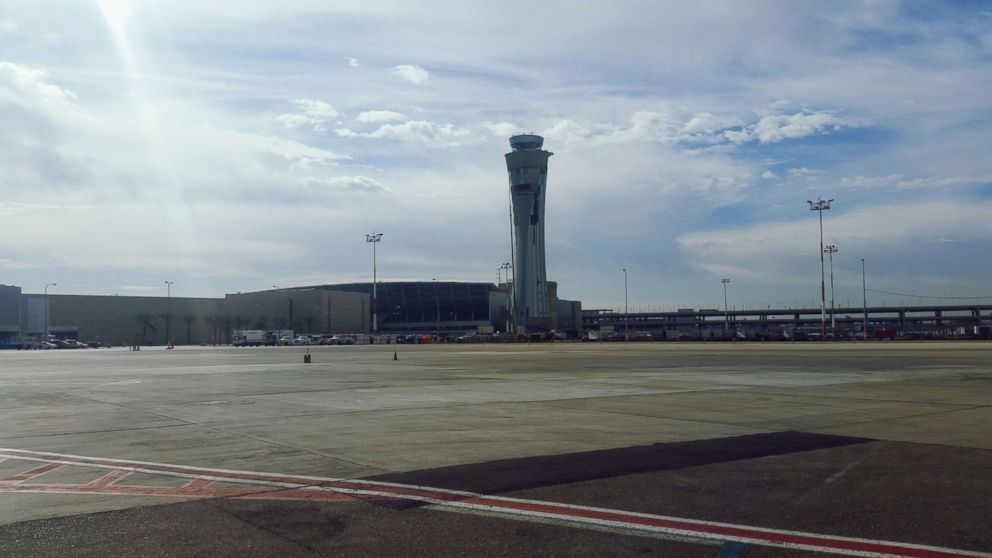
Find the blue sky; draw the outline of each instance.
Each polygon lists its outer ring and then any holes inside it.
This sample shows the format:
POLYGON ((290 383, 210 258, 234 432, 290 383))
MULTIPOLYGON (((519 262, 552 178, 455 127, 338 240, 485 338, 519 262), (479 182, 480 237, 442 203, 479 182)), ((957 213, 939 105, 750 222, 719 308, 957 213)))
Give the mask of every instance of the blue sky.
MULTIPOLYGON (((161 295, 168 279, 176 296, 213 296, 268 287, 370 280, 371 252, 363 237, 374 228, 384 234, 379 253, 380 278, 494 281, 500 263, 509 259, 507 184, 503 159, 511 133, 540 132, 551 152, 547 216, 548 269, 562 297, 582 299, 587 307, 615 307, 623 301, 622 267, 628 268, 633 308, 714 307, 722 304, 722 277, 730 278, 729 302, 737 307, 818 305, 819 292, 818 227, 806 199, 835 198, 824 222, 825 241, 838 245, 834 268, 837 302, 861 302, 861 257, 866 259, 870 289, 933 296, 992 296, 992 94, 992 10, 986 3, 814 2, 622 2, 618 4, 503 2, 359 2, 110 1, 4 2, 0 7, 0 123, 0 281, 37 292, 50 281, 63 293, 161 295)), ((874 302, 911 303, 913 299, 871 292, 874 302)))

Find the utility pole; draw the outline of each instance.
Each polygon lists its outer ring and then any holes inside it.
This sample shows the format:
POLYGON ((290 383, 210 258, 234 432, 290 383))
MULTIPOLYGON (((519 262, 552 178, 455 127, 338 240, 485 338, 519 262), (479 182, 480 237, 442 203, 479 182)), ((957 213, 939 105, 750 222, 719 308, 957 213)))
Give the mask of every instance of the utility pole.
POLYGON ((823 210, 830 210, 830 204, 834 199, 824 200, 818 197, 816 202, 807 200, 811 211, 817 211, 819 214, 820 244, 821 284, 821 333, 820 338, 821 342, 825 339, 826 325, 825 300, 825 286, 824 265, 823 226, 823 218, 822 220, 823 210))
POLYGON ((824 250, 828 253, 829 257, 830 278, 831 294, 831 326, 832 336, 836 339, 835 312, 835 307, 834 286, 832 262, 832 255, 838 251, 836 245, 830 243, 824 250))
POLYGON ((373 230, 373 234, 366 234, 366 242, 372 243, 373 251, 373 283, 371 308, 372 318, 372 330, 373 334, 377 333, 377 275, 376 252, 376 247, 384 233, 377 233, 373 230))

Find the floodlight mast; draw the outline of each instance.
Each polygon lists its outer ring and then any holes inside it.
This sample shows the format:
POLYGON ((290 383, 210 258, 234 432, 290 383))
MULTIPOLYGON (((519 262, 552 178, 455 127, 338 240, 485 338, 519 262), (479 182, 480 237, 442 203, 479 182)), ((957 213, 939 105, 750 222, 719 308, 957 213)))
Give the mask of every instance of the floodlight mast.
POLYGON ((373 334, 377 332, 377 275, 376 252, 376 246, 381 240, 383 233, 376 233, 373 228, 372 234, 366 234, 366 242, 372 243, 373 251, 373 278, 372 301, 371 307, 372 313, 372 328, 373 334))
POLYGON ((823 210, 830 210, 830 204, 834 199, 824 200, 818 197, 816 202, 807 199, 811 211, 817 211, 819 215, 820 246, 821 288, 821 331, 820 336, 821 342, 825 339, 826 327, 825 296, 825 282, 824 265, 823 224, 823 210))

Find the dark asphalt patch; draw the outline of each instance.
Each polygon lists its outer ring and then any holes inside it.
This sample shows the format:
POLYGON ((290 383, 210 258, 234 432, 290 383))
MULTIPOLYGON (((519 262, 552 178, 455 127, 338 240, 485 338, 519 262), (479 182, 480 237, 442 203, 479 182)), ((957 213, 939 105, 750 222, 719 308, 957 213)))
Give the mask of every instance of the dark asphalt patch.
POLYGON ((369 480, 419 485, 487 494, 494 494, 636 474, 670 470, 845 446, 873 441, 863 438, 789 431, 674 443, 663 443, 651 445, 504 460, 373 476, 369 480))
POLYGON ((720 547, 692 542, 629 536, 624 534, 476 515, 440 512, 427 509, 399 511, 359 502, 345 503, 260 502, 233 500, 218 500, 181 503, 18 523, 0 526, 0 556, 23 558, 63 556, 102 558, 109 556, 146 557, 231 557, 256 556, 303 557, 339 556, 358 557, 404 556, 409 557, 467 556, 480 557, 604 557, 675 556, 689 558, 714 558, 720 547))

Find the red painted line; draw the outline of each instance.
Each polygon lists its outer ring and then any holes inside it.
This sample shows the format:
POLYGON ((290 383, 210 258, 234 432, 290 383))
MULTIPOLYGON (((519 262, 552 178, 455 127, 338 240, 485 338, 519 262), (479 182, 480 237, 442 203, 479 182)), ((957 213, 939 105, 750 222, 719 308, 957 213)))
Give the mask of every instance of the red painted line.
POLYGON ((88 494, 193 498, 224 498, 247 499, 282 500, 355 501, 354 497, 344 494, 298 489, 260 490, 256 488, 209 488, 192 491, 181 486, 173 487, 125 485, 65 484, 36 484, 0 482, 0 492, 10 492, 52 494, 88 494))
POLYGON ((37 477, 54 470, 62 468, 65 465, 56 463, 47 463, 47 464, 36 467, 22 473, 3 479, 4 482, 20 482, 37 477))
POLYGON ((92 481, 86 484, 86 486, 111 486, 120 480, 124 479, 132 474, 130 471, 120 470, 111 470, 111 471, 92 481))
MULTIPOLYGON (((291 489, 280 493, 293 495, 287 498, 324 499, 310 494, 338 493, 418 501, 446 509, 505 514, 516 517, 536 517, 578 524, 602 525, 636 531, 663 533, 713 540, 720 540, 858 556, 928 558, 992 557, 986 553, 895 542, 853 538, 722 523, 529 500, 488 496, 466 492, 409 485, 362 480, 338 479, 218 469, 79 456, 0 448, 0 456, 55 463, 107 468, 199 479, 207 482, 194 491, 179 488, 135 487, 138 493, 155 495, 188 496, 194 494, 206 497, 257 497, 258 492, 249 490, 208 488, 210 482, 221 481, 274 485, 291 489)), ((97 490, 104 487, 83 487, 97 490)), ((9 484, 16 489, 19 485, 9 484)))
POLYGON ((215 483, 212 481, 200 479, 194 479, 183 484, 180 488, 180 490, 192 492, 197 492, 206 489, 215 483))

